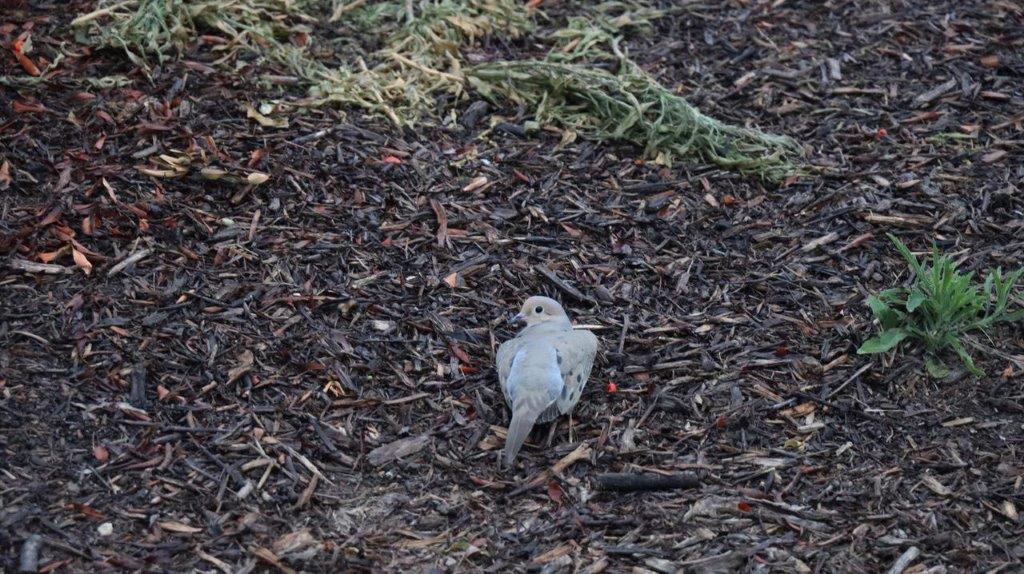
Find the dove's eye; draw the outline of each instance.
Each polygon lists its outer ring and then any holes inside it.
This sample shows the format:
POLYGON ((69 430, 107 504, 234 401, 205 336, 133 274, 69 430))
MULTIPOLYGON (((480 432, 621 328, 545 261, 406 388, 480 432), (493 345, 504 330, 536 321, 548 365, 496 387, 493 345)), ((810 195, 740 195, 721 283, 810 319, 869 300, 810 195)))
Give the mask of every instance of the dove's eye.
POLYGON ((537 314, 541 314, 543 311, 543 307, 541 306, 537 306, 536 308, 535 306, 534 312, 537 314))

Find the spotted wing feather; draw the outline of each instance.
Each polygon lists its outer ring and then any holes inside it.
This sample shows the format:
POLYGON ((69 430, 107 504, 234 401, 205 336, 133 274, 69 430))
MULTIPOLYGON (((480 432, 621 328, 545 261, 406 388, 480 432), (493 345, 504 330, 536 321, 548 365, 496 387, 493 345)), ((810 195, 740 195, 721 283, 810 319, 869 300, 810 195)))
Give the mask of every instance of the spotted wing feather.
POLYGON ((591 372, 598 347, 598 340, 592 332, 585 330, 576 330, 558 335, 555 343, 558 354, 561 359, 560 366, 564 384, 562 393, 555 403, 559 414, 565 414, 572 411, 580 399, 582 392, 591 372))

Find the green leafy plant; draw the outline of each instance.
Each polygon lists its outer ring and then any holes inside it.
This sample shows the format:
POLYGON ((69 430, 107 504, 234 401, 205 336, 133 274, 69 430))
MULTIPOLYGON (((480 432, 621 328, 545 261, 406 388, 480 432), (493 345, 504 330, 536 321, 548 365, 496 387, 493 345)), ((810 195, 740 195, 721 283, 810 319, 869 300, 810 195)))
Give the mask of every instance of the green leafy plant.
POLYGON ((916 340, 924 347, 926 354, 926 367, 931 375, 938 378, 946 376, 950 369, 938 358, 941 351, 951 348, 971 373, 977 376, 985 375, 983 371, 976 366, 964 343, 964 335, 973 331, 985 332, 995 325, 1024 319, 1024 308, 1012 312, 1008 309, 1016 283, 1024 273, 1024 268, 1005 274, 1000 269, 990 270, 981 286, 975 282, 973 273, 965 274, 958 272, 953 257, 934 251, 923 263, 896 237, 889 233, 889 237, 914 273, 913 283, 908 287, 891 288, 867 299, 868 303, 881 327, 880 333, 864 342, 858 350, 859 355, 887 352, 906 340, 916 340))

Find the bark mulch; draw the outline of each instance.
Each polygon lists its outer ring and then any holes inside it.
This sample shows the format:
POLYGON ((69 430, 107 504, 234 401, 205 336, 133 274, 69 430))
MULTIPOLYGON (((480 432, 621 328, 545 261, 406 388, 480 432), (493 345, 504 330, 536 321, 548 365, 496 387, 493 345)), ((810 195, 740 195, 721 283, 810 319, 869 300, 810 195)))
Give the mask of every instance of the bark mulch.
MULTIPOLYGON (((290 114, 287 129, 264 127, 246 117, 243 105, 261 103, 256 85, 216 72, 208 44, 159 69, 150 83, 117 52, 79 46, 65 24, 91 3, 0 2, 0 76, 27 78, 9 44, 31 27, 35 64, 66 51, 58 74, 37 85, 0 85, 0 570, 16 572, 23 552, 31 567, 47 571, 394 571, 411 568, 439 571, 868 572, 1020 571, 1023 567, 1024 332, 1012 326, 979 341, 988 377, 930 381, 916 352, 867 359, 854 351, 874 330, 864 297, 905 280, 908 274, 883 234, 897 233, 917 251, 936 243, 974 270, 1024 262, 1024 10, 1017 2, 708 2, 656 23, 655 32, 626 42, 636 61, 711 116, 795 137, 818 170, 778 188, 708 166, 646 164, 635 147, 579 141, 559 147, 559 134, 522 135, 523 111, 458 103, 458 127, 403 129, 329 109, 290 114), (574 418, 536 432, 511 473, 496 464, 507 415, 491 364, 496 344, 513 334, 505 320, 526 295, 554 295, 602 340, 603 351, 574 418), (601 473, 640 471, 697 477, 697 487, 639 492, 599 489, 601 473), (271 180, 255 187, 199 178, 198 167, 269 174, 271 180), (182 179, 150 177, 162 157, 193 162, 182 179), (126 74, 124 87, 92 86, 87 79, 126 74), (494 112, 507 122, 482 137, 494 112)), ((548 11, 557 22, 571 8, 554 2, 548 11)), ((496 57, 505 49, 497 40, 483 50, 496 57)))

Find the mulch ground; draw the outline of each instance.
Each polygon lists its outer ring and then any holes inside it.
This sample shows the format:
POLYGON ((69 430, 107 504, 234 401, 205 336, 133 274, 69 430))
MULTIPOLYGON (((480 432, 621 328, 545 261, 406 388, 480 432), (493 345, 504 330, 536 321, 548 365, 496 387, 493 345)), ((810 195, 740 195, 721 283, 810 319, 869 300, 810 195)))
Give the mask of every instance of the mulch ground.
MULTIPOLYGON (((265 98, 250 81, 217 73, 209 44, 158 70, 151 83, 115 50, 89 51, 75 42, 66 22, 91 4, 0 2, 0 75, 26 75, 8 46, 31 26, 35 59, 67 52, 57 74, 35 87, 0 86, 0 525, 0 570, 14 572, 25 543, 41 541, 39 568, 56 571, 434 570, 864 572, 906 568, 905 572, 1020 571, 1024 566, 1024 456, 1024 333, 1016 326, 977 341, 985 378, 928 379, 917 352, 868 359, 854 351, 874 330, 864 297, 908 278, 885 233, 895 233, 921 252, 934 242, 973 270, 1024 262, 1024 7, 1013 1, 982 2, 738 2, 697 4, 626 43, 635 59, 711 116, 794 136, 819 170, 777 188, 706 166, 645 164, 634 147, 578 141, 559 148, 559 133, 522 136, 523 110, 494 109, 447 128, 403 129, 331 109, 291 114, 288 129, 262 128, 241 107, 265 98), (514 334, 505 321, 526 295, 542 293, 560 298, 578 323, 594 326, 603 350, 573 421, 538 429, 512 472, 496 464, 508 415, 491 365, 496 344, 514 334), (650 493, 609 493, 595 489, 594 477, 604 471, 696 472, 700 488, 650 493), (212 166, 230 172, 265 171, 271 180, 255 187, 201 179, 197 169, 212 166), (190 175, 173 180, 143 174, 161 155, 193 158, 190 175), (127 73, 130 85, 103 89, 85 80, 127 73), (504 127, 485 132, 494 112, 506 116, 504 127)), ((534 49, 496 39, 477 50, 481 58, 534 49)), ((553 27, 569 8, 552 3, 553 27)))

